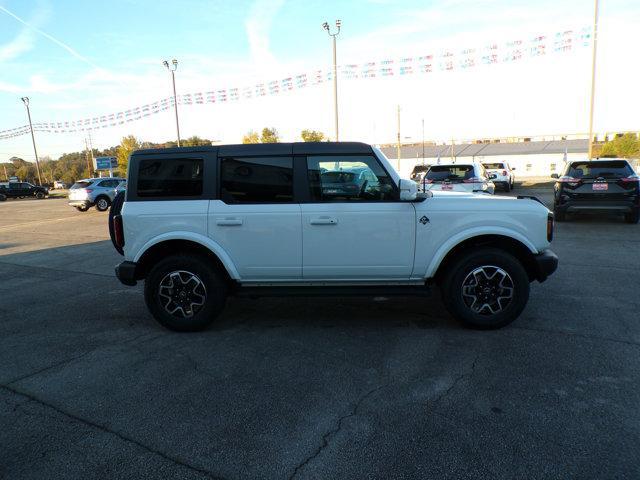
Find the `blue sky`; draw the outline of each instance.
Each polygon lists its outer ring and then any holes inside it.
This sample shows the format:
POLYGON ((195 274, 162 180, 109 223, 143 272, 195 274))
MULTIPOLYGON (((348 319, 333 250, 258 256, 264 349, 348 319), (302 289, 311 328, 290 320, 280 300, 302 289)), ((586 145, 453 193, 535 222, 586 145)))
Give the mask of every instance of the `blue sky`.
MULTIPOLYGON (((32 100, 34 121, 60 121, 107 113, 150 102, 168 95, 168 76, 161 64, 162 59, 179 58, 178 89, 184 93, 206 90, 210 87, 254 83, 329 65, 330 43, 320 23, 341 18, 344 26, 339 38, 340 63, 396 58, 446 48, 459 49, 543 33, 591 25, 593 3, 588 0, 482 0, 398 1, 376 0, 346 1, 295 1, 277 0, 219 1, 187 0, 180 1, 118 0, 109 2, 69 0, 0 0, 0 130, 25 124, 24 108, 18 97, 28 95, 32 100)), ((412 136, 420 118, 426 117, 428 138, 459 137, 584 131, 584 95, 588 90, 589 48, 565 56, 482 71, 442 74, 413 80, 343 82, 340 89, 344 137, 369 141, 390 141, 396 132, 392 112, 400 103, 412 136), (516 97, 527 95, 520 108, 512 106, 516 97)), ((289 140, 294 140, 301 125, 332 133, 329 86, 262 101, 247 100, 236 105, 185 107, 181 113, 185 135, 196 134, 228 142, 238 141, 246 130, 272 124, 289 140)), ((601 0, 602 76, 598 82, 609 100, 595 124, 603 129, 640 129, 626 111, 640 106, 636 84, 619 76, 612 67, 637 55, 640 2, 628 0, 601 0)), ((154 119, 95 134, 98 146, 114 145, 123 134, 132 133, 146 139, 160 141, 174 136, 169 112, 154 119)), ((40 151, 53 156, 82 147, 82 135, 39 134, 40 151)), ((30 158, 29 138, 0 140, 0 162, 12 153, 30 158)), ((622 75, 633 76, 637 66, 630 66, 622 75)))

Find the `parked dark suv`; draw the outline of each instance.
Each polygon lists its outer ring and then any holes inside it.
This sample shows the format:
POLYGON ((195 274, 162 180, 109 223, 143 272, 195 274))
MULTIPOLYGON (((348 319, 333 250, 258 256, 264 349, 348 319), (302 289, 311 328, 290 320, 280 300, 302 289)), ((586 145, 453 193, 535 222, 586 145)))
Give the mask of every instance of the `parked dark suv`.
POLYGON ((628 223, 638 223, 640 214, 640 177, 634 171, 630 164, 625 159, 603 159, 588 161, 577 161, 569 163, 561 176, 554 174, 551 178, 557 178, 554 190, 554 206, 555 220, 564 221, 567 213, 594 212, 604 212, 623 213, 628 223))
POLYGON ((3 183, 0 183, 0 200, 4 200, 8 198, 12 198, 35 197, 39 199, 45 198, 49 193, 47 188, 40 186, 36 186, 26 182, 7 182, 3 183))

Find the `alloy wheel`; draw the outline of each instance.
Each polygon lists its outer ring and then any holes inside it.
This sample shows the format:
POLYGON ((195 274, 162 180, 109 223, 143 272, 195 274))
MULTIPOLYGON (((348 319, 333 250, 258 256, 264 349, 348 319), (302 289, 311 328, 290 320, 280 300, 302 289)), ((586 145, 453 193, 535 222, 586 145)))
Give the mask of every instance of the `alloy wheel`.
POLYGON ((476 268, 467 275, 462 285, 462 297, 467 307, 477 314, 484 315, 494 315, 502 311, 512 302, 514 293, 514 283, 510 275, 503 269, 496 266, 487 265, 476 268))
POLYGON ((173 271, 165 275, 159 285, 159 289, 158 294, 162 305, 166 312, 175 317, 182 318, 189 318, 194 316, 205 305, 207 292, 204 284, 196 274, 182 270, 177 271, 173 271))

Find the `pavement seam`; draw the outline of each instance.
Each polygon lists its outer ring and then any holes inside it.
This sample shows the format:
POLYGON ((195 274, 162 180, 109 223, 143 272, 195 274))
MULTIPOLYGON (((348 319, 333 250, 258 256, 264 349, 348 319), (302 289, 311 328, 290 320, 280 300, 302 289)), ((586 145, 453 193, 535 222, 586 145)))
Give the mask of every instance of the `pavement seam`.
MULTIPOLYGON (((69 273, 82 274, 101 277, 104 278, 116 278, 115 274, 111 275, 89 272, 70 270, 59 269, 50 267, 40 266, 26 265, 17 263, 13 263, 1 260, 0 259, 0 264, 15 266, 26 268, 30 268, 38 270, 45 270, 60 273, 69 273)), ((28 251, 23 253, 29 253, 28 251)))
POLYGON ((583 333, 558 330, 546 329, 528 327, 514 326, 509 327, 515 329, 528 331, 539 332, 563 335, 572 336, 594 340, 608 341, 610 342, 623 344, 638 347, 640 347, 640 342, 636 342, 632 341, 619 339, 608 337, 603 337, 596 335, 587 334, 583 333))
MULTIPOLYGON (((4 385, 11 385, 40 374, 58 367, 67 365, 77 360, 103 349, 107 349, 116 346, 125 345, 135 341, 151 333, 145 331, 145 333, 117 342, 110 343, 105 345, 101 345, 95 348, 89 350, 79 355, 69 358, 60 361, 44 367, 11 380, 5 383, 4 385)), ((159 337, 163 335, 153 335, 153 336, 145 341, 151 340, 159 337)))
POLYGON ((171 456, 161 451, 146 445, 135 439, 124 434, 111 429, 106 426, 81 417, 45 401, 27 392, 18 390, 8 385, 0 384, 0 388, 10 392, 16 395, 24 397, 47 408, 51 409, 64 416, 78 422, 106 433, 112 435, 125 442, 130 443, 148 452, 156 455, 176 465, 181 466, 205 476, 213 480, 227 480, 223 477, 217 476, 205 469, 201 467, 194 466, 179 458, 171 456))
POLYGON ((342 429, 343 423, 346 420, 357 415, 359 409, 366 399, 378 391, 387 386, 387 384, 383 384, 368 391, 363 395, 362 395, 350 412, 342 416, 338 419, 336 427, 324 434, 322 438, 322 443, 313 453, 300 463, 296 467, 293 472, 289 477, 289 480, 293 480, 298 474, 303 469, 313 460, 319 456, 325 448, 329 447, 329 439, 336 434, 342 429))

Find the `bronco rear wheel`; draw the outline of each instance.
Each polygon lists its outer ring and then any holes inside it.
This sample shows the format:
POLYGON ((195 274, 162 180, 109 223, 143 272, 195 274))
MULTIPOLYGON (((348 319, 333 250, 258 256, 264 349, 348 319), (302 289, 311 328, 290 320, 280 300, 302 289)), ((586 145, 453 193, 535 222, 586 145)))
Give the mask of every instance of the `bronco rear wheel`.
POLYGON ((223 309, 226 301, 227 293, 227 287, 222 276, 207 258, 196 255, 177 254, 166 258, 153 267, 146 278, 144 291, 146 304, 156 320, 165 327, 175 331, 199 331, 210 325, 223 309))
POLYGON ((441 285, 443 302, 451 315, 468 327, 482 329, 493 329, 502 327, 514 321, 525 308, 529 295, 529 279, 526 271, 522 265, 513 255, 500 249, 486 247, 464 254, 450 265, 441 285))

